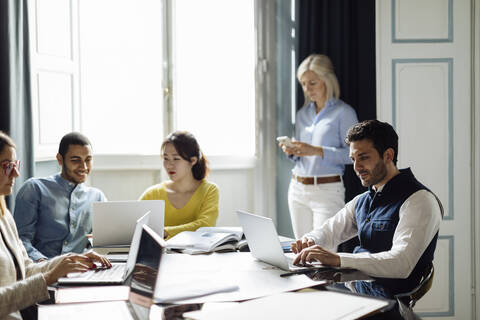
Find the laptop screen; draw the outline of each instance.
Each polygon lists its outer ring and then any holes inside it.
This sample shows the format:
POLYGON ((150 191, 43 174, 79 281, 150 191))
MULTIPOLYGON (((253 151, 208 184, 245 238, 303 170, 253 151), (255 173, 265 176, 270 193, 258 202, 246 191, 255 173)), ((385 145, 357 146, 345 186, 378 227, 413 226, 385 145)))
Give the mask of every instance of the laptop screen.
POLYGON ((93 208, 92 230, 93 234, 93 247, 105 247, 121 245, 129 246, 134 232, 134 227, 136 220, 144 215, 146 211, 151 211, 148 225, 159 235, 163 236, 164 218, 164 200, 151 200, 147 201, 119 201, 95 202, 92 204, 93 208))
POLYGON ((137 256, 133 270, 130 276, 130 302, 146 307, 148 307, 152 304, 152 300, 154 293, 156 281, 159 269, 160 262, 164 246, 164 241, 154 231, 144 224, 140 240, 137 256))

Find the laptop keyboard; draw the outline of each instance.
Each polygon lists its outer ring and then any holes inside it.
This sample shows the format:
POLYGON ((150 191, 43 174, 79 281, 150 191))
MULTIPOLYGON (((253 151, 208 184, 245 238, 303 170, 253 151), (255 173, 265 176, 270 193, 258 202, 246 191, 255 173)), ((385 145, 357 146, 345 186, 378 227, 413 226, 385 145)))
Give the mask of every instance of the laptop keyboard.
POLYGON ((105 280, 121 278, 123 277, 125 269, 125 264, 113 264, 111 268, 107 269, 99 269, 88 271, 84 273, 79 277, 76 278, 81 278, 87 280, 105 280))
POLYGON ((295 265, 293 264, 294 258, 293 258, 290 256, 287 255, 285 256, 291 269, 303 269, 319 267, 319 265, 314 265, 310 263, 300 264, 295 265))

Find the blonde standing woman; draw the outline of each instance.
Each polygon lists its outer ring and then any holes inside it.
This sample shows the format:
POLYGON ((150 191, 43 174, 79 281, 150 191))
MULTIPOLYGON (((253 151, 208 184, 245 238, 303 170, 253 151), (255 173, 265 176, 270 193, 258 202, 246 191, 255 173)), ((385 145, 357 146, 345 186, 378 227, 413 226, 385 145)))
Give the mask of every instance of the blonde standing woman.
POLYGON ((288 203, 295 237, 300 238, 305 234, 320 227, 326 220, 336 214, 344 205, 345 190, 341 178, 344 172, 345 164, 351 163, 345 141, 347 130, 358 122, 354 109, 339 99, 340 93, 338 81, 334 71, 333 64, 327 56, 319 54, 312 54, 301 63, 297 71, 297 78, 301 85, 305 96, 305 105, 297 112, 295 140, 290 148, 280 142, 281 149, 295 164, 288 193, 288 203))

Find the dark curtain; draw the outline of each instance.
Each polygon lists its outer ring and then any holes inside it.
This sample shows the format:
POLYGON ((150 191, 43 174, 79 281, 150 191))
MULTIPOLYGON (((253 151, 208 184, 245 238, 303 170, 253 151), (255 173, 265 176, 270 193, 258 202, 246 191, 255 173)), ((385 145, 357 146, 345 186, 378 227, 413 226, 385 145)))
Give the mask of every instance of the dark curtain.
MULTIPOLYGON (((27 5, 28 0, 0 0, 0 129, 10 135, 17 145, 17 157, 21 162, 21 173, 15 184, 14 194, 26 179, 33 176, 34 170, 31 101, 30 75, 28 18, 27 5)), ((13 195, 7 198, 7 206, 13 211, 13 195)))
MULTIPOLYGON (((359 121, 376 118, 376 80, 375 57, 375 0, 299 0, 299 48, 297 65, 313 52, 328 55, 334 64, 336 74, 340 84, 341 99, 350 105, 356 110, 359 121)), ((355 196, 365 190, 356 176, 351 165, 347 165, 344 176, 344 182, 346 190, 345 201, 349 201, 355 196)), ((297 108, 303 107, 304 95, 299 84, 297 90, 297 108)), ((355 241, 341 247, 341 251, 350 251, 355 244, 355 241)))

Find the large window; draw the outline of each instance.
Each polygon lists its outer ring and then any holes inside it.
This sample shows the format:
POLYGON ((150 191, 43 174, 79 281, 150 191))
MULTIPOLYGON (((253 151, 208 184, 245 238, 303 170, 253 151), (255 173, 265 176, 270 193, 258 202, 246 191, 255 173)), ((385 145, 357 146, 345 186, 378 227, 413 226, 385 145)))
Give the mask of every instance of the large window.
POLYGON ((163 135, 162 44, 162 11, 161 2, 157 0, 143 0, 139 1, 127 0, 79 0, 79 28, 81 119, 81 130, 91 138, 97 153, 108 154, 158 154, 163 135))
POLYGON ((253 156, 255 152, 255 48, 254 25, 254 0, 208 0, 204 1, 192 0, 175 0, 174 5, 174 83, 174 103, 176 111, 176 128, 191 130, 198 138, 206 155, 234 155, 253 156))
POLYGON ((36 148, 36 159, 54 158, 60 137, 69 131, 76 130, 83 132, 92 140, 95 154, 124 155, 157 155, 167 128, 186 130, 195 133, 206 155, 251 156, 255 155, 255 51, 254 0, 162 0, 39 0, 31 2, 30 13, 32 36, 32 78, 36 148), (172 79, 168 92, 173 92, 173 99, 165 99, 164 94, 172 79))

